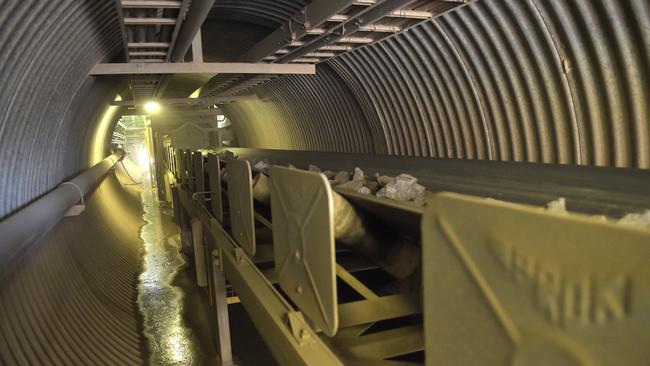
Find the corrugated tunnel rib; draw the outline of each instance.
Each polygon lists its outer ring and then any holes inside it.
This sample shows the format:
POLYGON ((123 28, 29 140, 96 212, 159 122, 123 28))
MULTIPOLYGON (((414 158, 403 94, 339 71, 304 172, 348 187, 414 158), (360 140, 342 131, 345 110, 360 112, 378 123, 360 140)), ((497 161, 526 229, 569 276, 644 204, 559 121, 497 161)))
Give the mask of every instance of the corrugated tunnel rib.
MULTIPOLYGON (((117 92, 116 80, 96 80, 87 76, 88 70, 98 61, 115 57, 121 42, 113 1, 72 1, 4 1, 0 13, 0 79, 4 88, 0 98, 0 217, 6 217, 107 155, 104 138, 112 120, 102 121, 102 116, 117 92)), ((24 259, 3 278, 0 287, 0 365, 35 365, 142 364, 145 360, 139 315, 135 301, 137 279, 142 267, 141 250, 138 230, 142 222, 139 198, 129 195, 113 177, 107 179, 87 197, 84 215, 64 219, 34 247, 24 254, 24 259)))
POLYGON ((366 145, 362 138, 342 139, 340 134, 347 129, 362 128, 372 132, 375 152, 397 155, 501 160, 648 168, 650 160, 647 99, 650 95, 649 76, 649 9, 646 1, 526 1, 475 1, 380 42, 353 51, 317 66, 326 75, 332 68, 357 98, 353 101, 344 93, 309 99, 310 103, 292 103, 295 94, 306 95, 320 84, 323 88, 330 82, 320 76, 282 77, 257 88, 269 101, 252 107, 253 102, 239 103, 225 109, 235 125, 246 126, 244 145, 292 149, 354 151, 366 145), (365 118, 350 114, 337 116, 333 125, 321 126, 313 137, 312 124, 323 116, 323 109, 329 103, 344 111, 351 103, 365 118), (272 130, 283 137, 302 133, 312 137, 299 140, 254 138, 254 130, 272 130), (276 115, 281 107, 283 120, 266 117, 276 115))
MULTIPOLYGON (((162 166, 163 155, 172 165, 175 151, 232 148, 287 150, 268 154, 285 165, 292 163, 286 156, 302 154, 303 159, 332 156, 352 160, 355 155, 452 159, 449 176, 431 174, 439 189, 484 194, 471 184, 485 183, 501 189, 494 198, 518 195, 519 186, 471 180, 495 178, 474 165, 453 166, 455 159, 549 164, 563 172, 559 164, 625 168, 637 185, 650 169, 650 8, 649 0, 491 0, 451 1, 417 0, 400 2, 412 6, 409 12, 394 10, 386 24, 364 24, 355 41, 332 42, 292 60, 284 59, 306 45, 299 37, 343 36, 349 19, 378 5, 396 7, 397 0, 196 0, 166 1, 94 0, 0 0, 0 223, 112 154, 114 130, 125 120, 142 122, 144 156, 129 155, 148 168, 157 157, 151 177, 165 183, 156 187, 159 200, 202 178, 209 187, 227 183, 227 174, 210 183, 199 153, 198 163, 183 161, 183 174, 200 173, 189 183, 171 174, 177 166, 162 166), (133 53, 144 63, 165 65, 176 46, 178 32, 192 27, 186 19, 205 19, 187 57, 173 66, 235 62, 293 65, 315 63, 316 74, 229 74, 199 73, 135 76, 88 76, 96 64, 126 62, 133 53), (139 79, 164 108, 177 109, 165 116, 146 111, 132 80, 139 79), (316 3, 320 10, 343 4, 321 24, 345 24, 338 34, 306 20, 318 16, 303 10, 316 3), (270 54, 254 59, 249 53, 280 30, 287 35, 270 54), (207 7, 202 17, 192 17, 192 5, 207 7), (450 176, 462 172, 464 181, 452 184, 450 176)), ((124 164, 113 169, 86 195, 84 212, 78 216, 61 218, 42 238, 35 232, 13 266, 2 269, 0 280, 0 365, 140 365, 150 361, 151 352, 138 299, 138 286, 146 255, 141 236, 144 209, 135 177, 122 176, 124 164)), ((629 203, 644 189, 638 185, 632 191, 604 199, 603 207, 624 215, 616 199, 629 203)), ((184 211, 173 218, 183 227, 178 242, 185 254, 194 252, 184 211)), ((537 204, 556 192, 538 182, 527 181, 537 204)), ((588 193, 590 181, 570 187, 577 198, 588 193)), ((200 325, 213 325, 212 296, 204 318, 200 325)), ((239 150, 255 162, 263 158, 257 150, 239 150)), ((175 192, 176 205, 198 202, 198 197, 181 199, 175 192)), ((212 347, 216 330, 208 329, 205 343, 212 347)), ((219 161, 205 160, 205 169, 221 166, 219 161)), ((188 279, 188 287, 202 296, 203 292, 188 279)), ((417 159, 421 173, 430 165, 417 159)), ((168 214, 156 230, 172 221, 168 214)), ((261 169, 253 168, 253 178, 258 180, 261 169)), ((207 250, 210 276, 214 264, 207 250)), ((161 203, 150 215, 168 208, 161 203)), ((338 166, 322 158, 330 170, 338 166)), ((214 297, 213 283, 205 291, 214 297)), ((0 246, 7 245, 0 233, 0 246)), ((200 197, 211 197, 200 189, 200 197)))
POLYGON ((112 177, 106 179, 90 196, 86 203, 86 210, 83 215, 63 219, 43 240, 43 244, 26 255, 26 259, 7 276, 0 291, 0 360, 6 365, 29 364, 86 365, 143 364, 145 347, 141 334, 141 323, 136 302, 136 284, 142 265, 138 230, 141 225, 140 200, 124 191, 117 180, 112 177))

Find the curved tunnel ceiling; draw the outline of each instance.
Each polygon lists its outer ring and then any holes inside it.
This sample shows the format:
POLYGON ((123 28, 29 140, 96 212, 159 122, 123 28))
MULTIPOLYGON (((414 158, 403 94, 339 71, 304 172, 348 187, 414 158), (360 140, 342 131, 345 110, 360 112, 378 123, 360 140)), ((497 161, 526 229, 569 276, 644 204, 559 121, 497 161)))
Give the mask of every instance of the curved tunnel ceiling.
MULTIPOLYGON (((284 76, 259 87, 257 91, 268 102, 232 104, 225 109, 233 121, 243 146, 396 154, 437 157, 472 158, 643 167, 650 167, 650 138, 647 100, 650 95, 650 7, 646 1, 478 1, 468 4, 373 45, 356 50, 318 66, 319 76, 284 76), (257 130, 271 130, 278 138, 268 139, 257 130)), ((4 155, 13 157, 0 161, 0 217, 5 216, 86 165, 83 157, 94 123, 118 90, 114 79, 92 79, 85 74, 98 61, 117 58, 122 49, 113 1, 12 1, 4 3, 2 23, 2 81, 0 139, 4 155)), ((259 37, 260 29, 272 29, 304 5, 305 1, 244 0, 240 1, 217 1, 210 19, 214 21, 225 15, 250 22, 237 21, 242 39, 259 37)))
POLYGON ((115 96, 117 88, 115 79, 94 79, 86 75, 91 67, 99 61, 114 57, 121 49, 121 39, 113 0, 79 0, 39 1, 12 0, 3 2, 0 14, 0 84, 3 90, 0 96, 0 142, 2 158, 0 162, 0 218, 47 191, 88 164, 85 158, 95 123, 115 96))

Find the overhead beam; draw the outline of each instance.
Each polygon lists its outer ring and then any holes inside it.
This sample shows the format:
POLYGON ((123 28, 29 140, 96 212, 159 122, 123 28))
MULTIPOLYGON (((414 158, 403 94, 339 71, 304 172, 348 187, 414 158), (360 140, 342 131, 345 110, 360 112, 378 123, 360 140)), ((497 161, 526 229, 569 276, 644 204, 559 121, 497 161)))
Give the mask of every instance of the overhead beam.
POLYGON ((120 5, 124 8, 138 8, 147 9, 151 8, 162 9, 168 8, 172 9, 181 7, 181 1, 159 0, 122 0, 120 5))
POLYGON ((215 0, 192 0, 190 8, 184 20, 183 24, 173 45, 172 52, 170 58, 172 62, 182 62, 184 59, 197 33, 199 33, 202 25, 213 7, 215 0))
POLYGON ((130 42, 132 43, 128 43, 128 47, 131 48, 168 48, 170 45, 170 43, 164 42, 130 42))
MULTIPOLYGON (((162 105, 210 105, 233 102, 253 100, 260 100, 256 95, 242 95, 244 96, 222 97, 194 98, 170 98, 157 100, 158 103, 162 105)), ((142 106, 146 103, 130 100, 122 100, 120 101, 115 101, 111 102, 111 106, 142 106)))
POLYGON ((166 63, 170 60, 178 35, 183 24, 185 19, 186 13, 190 3, 190 0, 183 0, 177 16, 177 21, 171 36, 170 41, 170 46, 167 50, 167 53, 165 59, 166 63))
POLYGON ((139 57, 146 56, 164 56, 168 53, 161 51, 131 51, 130 54, 131 57, 136 57, 141 56, 139 57))
POLYGON ((278 50, 291 43, 292 40, 299 39, 309 32, 310 29, 318 27, 330 18, 356 2, 352 0, 316 0, 297 13, 284 24, 278 28, 272 33, 254 46, 240 58, 241 61, 248 62, 258 62, 268 56, 273 54, 278 50), (301 20, 302 24, 296 22, 301 20))
POLYGON ((201 32, 197 32, 191 46, 192 50, 192 58, 193 62, 198 63, 196 62, 201 63, 205 60, 203 58, 202 37, 201 32))
MULTIPOLYGON (((175 27, 170 48, 166 57, 167 62, 171 61, 175 63, 183 62, 188 51, 193 42, 201 33, 201 27, 213 6, 215 0, 193 0, 186 15, 185 10, 190 3, 190 0, 183 0, 183 7, 179 13, 179 26, 175 27)), ((170 81, 170 75, 163 75, 153 96, 162 96, 170 81)), ((201 60, 194 59, 193 63, 204 62, 201 60)))
MULTIPOLYGON (((186 118, 192 117, 194 121, 209 120, 219 115, 224 115, 223 111, 218 109, 214 110, 208 110, 190 111, 178 110, 173 107, 168 107, 157 112, 154 117, 156 121, 163 121, 171 119, 186 118)), ((141 106, 134 109, 130 109, 122 112, 122 115, 137 115, 148 114, 141 106)), ((184 119, 183 122, 178 121, 182 123, 186 121, 184 119)))
MULTIPOLYGON (((390 18, 413 19, 424 20, 432 18, 434 15, 434 13, 427 11, 409 10, 399 9, 386 14, 386 17, 390 18)), ((338 14, 331 17, 328 21, 335 22, 344 22, 350 19, 349 15, 342 14, 338 14)))
POLYGON ((148 63, 143 63, 98 63, 90 70, 89 75, 133 75, 156 74, 315 74, 315 65, 278 64, 254 63, 148 63))
POLYGON ((174 18, 124 18, 124 24, 127 25, 175 25, 177 20, 174 18))
POLYGON ((325 34, 308 43, 307 45, 284 55, 274 62, 284 63, 301 58, 308 54, 316 52, 320 48, 330 44, 338 42, 342 38, 347 37, 359 31, 364 30, 374 32, 381 31, 398 32, 400 29, 389 27, 385 28, 379 25, 373 24, 380 19, 410 3, 414 2, 414 0, 386 0, 373 6, 369 6, 368 8, 331 29, 325 34))
MULTIPOLYGON (((320 26, 333 16, 352 5, 356 4, 360 1, 350 0, 314 0, 308 5, 297 12, 291 18, 262 40, 249 49, 247 52, 238 59, 241 62, 261 62, 267 57, 272 55, 281 49, 297 42, 296 40, 301 38, 307 34, 309 30, 320 26)), ((237 84, 238 75, 232 75, 226 78, 213 78, 204 85, 208 92, 217 91, 221 93, 237 84)))
POLYGON ((130 61, 129 55, 128 40, 128 36, 126 30, 126 26, 124 22, 124 13, 123 9, 120 4, 120 0, 114 0, 118 20, 123 44, 125 61, 128 62, 130 61))

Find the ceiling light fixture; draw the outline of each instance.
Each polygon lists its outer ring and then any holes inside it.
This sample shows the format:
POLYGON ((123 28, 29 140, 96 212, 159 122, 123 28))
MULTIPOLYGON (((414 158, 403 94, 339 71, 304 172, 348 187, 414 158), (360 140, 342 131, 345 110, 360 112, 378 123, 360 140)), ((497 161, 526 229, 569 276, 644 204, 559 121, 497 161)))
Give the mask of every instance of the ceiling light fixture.
POLYGON ((145 110, 149 113, 156 113, 159 111, 161 107, 159 103, 155 101, 148 101, 144 106, 145 110))

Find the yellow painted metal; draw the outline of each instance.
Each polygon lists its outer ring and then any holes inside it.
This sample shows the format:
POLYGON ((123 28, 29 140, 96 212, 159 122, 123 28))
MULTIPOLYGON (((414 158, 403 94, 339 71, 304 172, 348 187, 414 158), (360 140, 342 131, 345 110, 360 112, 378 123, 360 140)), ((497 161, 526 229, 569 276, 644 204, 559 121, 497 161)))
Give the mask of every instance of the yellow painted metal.
MULTIPOLYGON (((205 192, 206 188, 205 186, 204 163, 204 159, 200 151, 196 151, 192 153, 192 165, 194 181, 194 192, 205 192)), ((204 195, 200 195, 199 201, 203 204, 205 204, 205 199, 204 195)))
POLYGON ((272 229, 272 223, 267 219, 263 216, 257 212, 255 212, 254 215, 255 220, 266 227, 270 229, 272 229))
MULTIPOLYGON (((336 269, 337 273, 337 277, 348 285, 360 295, 367 300, 377 300, 381 298, 344 268, 341 265, 337 264, 336 269)), ((374 324, 369 323, 353 326, 343 326, 337 333, 337 342, 345 342, 345 338, 356 338, 360 336, 374 324)), ((343 324, 345 324, 345 319, 343 319, 343 324)))
MULTIPOLYGON (((412 326, 402 327, 363 335, 355 338, 334 339, 332 343, 345 350, 345 353, 352 358, 358 358, 365 359, 369 365, 379 362, 385 359, 408 354, 424 350, 424 343, 423 330, 421 325, 414 325, 412 326)), ((434 364, 437 365, 462 365, 464 364, 444 363, 434 364)), ((483 365, 479 362, 470 365, 483 365)))
POLYGON ((209 180, 209 186, 211 201, 210 200, 211 210, 213 215, 219 223, 223 223, 223 205, 222 201, 221 178, 221 172, 219 158, 217 155, 210 153, 207 158, 207 165, 209 180))
POLYGON ((184 179, 183 183, 187 185, 192 191, 194 187, 194 177, 192 159, 192 151, 188 149, 183 150, 184 175, 184 179))
POLYGON ((339 319, 341 328, 365 324, 417 314, 421 313, 421 308, 414 302, 412 298, 400 294, 394 295, 384 296, 374 299, 354 301, 339 305, 339 319))
POLYGON ((324 175, 298 170, 274 166, 271 173, 272 222, 276 272, 280 286, 311 322, 329 336, 333 336, 338 328, 338 308, 336 286, 334 229, 333 222, 333 199, 329 183, 324 175))
POLYGON ((355 277, 341 266, 337 264, 336 267, 337 276, 343 281, 347 284, 358 293, 365 298, 374 300, 380 298, 372 290, 367 287, 355 277))
POLYGON ((289 324, 289 314, 296 312, 292 307, 264 276, 261 272, 242 251, 241 248, 237 248, 234 241, 209 213, 205 207, 192 200, 191 195, 186 189, 179 189, 179 199, 183 206, 191 217, 197 217, 203 222, 210 245, 219 249, 225 275, 234 288, 255 325, 279 364, 284 365, 321 365, 336 366, 344 364, 337 354, 309 327, 303 327, 309 342, 300 342, 296 339, 292 329, 289 324))
POLYGON ((650 252, 650 230, 622 226, 604 219, 573 214, 549 212, 544 209, 443 192, 430 201, 422 221, 423 245, 423 269, 427 365, 647 365, 650 360, 650 252))
POLYGON ((228 192, 230 211, 231 228, 233 237, 246 253, 251 256, 255 256, 256 247, 252 183, 251 168, 248 161, 232 159, 227 161, 227 170, 228 192))
POLYGON ((183 162, 183 150, 179 149, 174 149, 174 155, 175 165, 174 163, 175 168, 176 168, 174 172, 176 179, 177 182, 183 183, 183 171, 184 167, 183 162))

